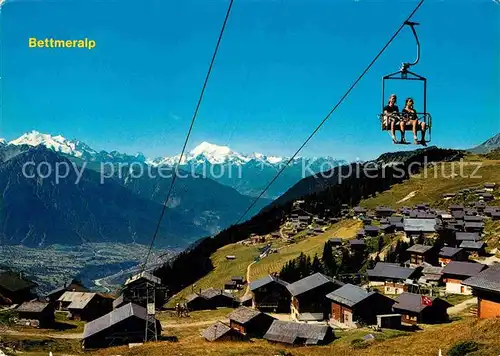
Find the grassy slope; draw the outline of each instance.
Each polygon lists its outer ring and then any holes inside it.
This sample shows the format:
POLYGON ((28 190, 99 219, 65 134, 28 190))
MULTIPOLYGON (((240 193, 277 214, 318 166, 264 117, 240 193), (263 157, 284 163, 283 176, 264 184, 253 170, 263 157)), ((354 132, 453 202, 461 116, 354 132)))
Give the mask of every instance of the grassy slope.
POLYGON ((328 239, 334 237, 349 238, 353 238, 357 232, 362 227, 361 222, 352 220, 348 220, 337 223, 324 233, 317 236, 307 238, 295 243, 282 248, 278 253, 270 255, 252 266, 250 270, 250 280, 252 281, 265 276, 272 272, 279 272, 286 262, 299 256, 301 252, 312 257, 317 253, 320 258, 323 251, 324 245, 328 239))
POLYGON ((375 197, 362 201, 359 205, 369 208, 374 208, 380 205, 395 207, 409 206, 422 203, 435 203, 437 206, 443 203, 442 194, 455 192, 463 188, 482 186, 485 182, 493 182, 500 183, 500 160, 487 160, 481 157, 473 155, 469 155, 464 159, 462 167, 463 174, 460 173, 460 162, 446 163, 440 164, 435 167, 428 168, 425 173, 417 175, 402 183, 394 185, 391 190, 379 194, 375 197), (415 196, 403 202, 399 203, 398 202, 412 192, 416 192, 415 196), (474 173, 477 168, 476 164, 482 164, 478 171, 474 173), (452 178, 451 175, 454 171, 458 176, 452 178))
POLYGON ((171 355, 196 356, 201 355, 234 356, 270 356, 275 355, 281 350, 286 350, 294 356, 347 355, 352 356, 368 355, 372 356, 403 355, 422 356, 437 355, 440 347, 445 355, 447 350, 458 341, 471 340, 478 342, 482 345, 479 351, 469 355, 474 356, 485 356, 498 355, 500 351, 500 339, 497 335, 500 331, 500 319, 477 321, 470 317, 459 321, 445 325, 425 327, 423 331, 408 334, 396 331, 387 330, 382 333, 375 333, 370 330, 359 330, 348 332, 337 332, 339 338, 328 346, 316 347, 290 347, 271 344, 263 340, 254 340, 250 342, 212 343, 204 341, 198 334, 204 328, 188 328, 181 330, 175 329, 175 335, 179 337, 179 342, 161 342, 154 344, 150 344, 129 350, 125 347, 115 348, 97 352, 95 355, 110 355, 117 354, 125 356, 146 355, 171 355), (365 349, 356 349, 351 346, 351 341, 369 333, 374 333, 377 340, 373 342, 365 349))
MULTIPOLYGON (((251 266, 250 273, 250 281, 257 279, 266 275, 271 272, 279 272, 284 264, 291 259, 299 256, 301 252, 312 256, 316 253, 321 256, 324 244, 330 237, 353 237, 361 225, 359 221, 344 221, 334 225, 324 233, 317 236, 301 239, 291 245, 285 246, 284 242, 279 239, 273 242, 273 248, 280 248, 278 253, 272 254, 251 266)), ((209 287, 222 288, 224 283, 229 280, 234 276, 238 275, 246 277, 247 266, 259 255, 258 247, 266 245, 262 244, 251 246, 246 246, 237 243, 228 245, 221 248, 214 253, 211 258, 214 268, 209 274, 197 281, 194 289, 190 286, 181 291, 173 298, 169 301, 168 305, 172 307, 176 303, 192 293, 192 290, 204 289, 209 287), (237 259, 230 261, 225 258, 226 255, 235 255, 237 259)))

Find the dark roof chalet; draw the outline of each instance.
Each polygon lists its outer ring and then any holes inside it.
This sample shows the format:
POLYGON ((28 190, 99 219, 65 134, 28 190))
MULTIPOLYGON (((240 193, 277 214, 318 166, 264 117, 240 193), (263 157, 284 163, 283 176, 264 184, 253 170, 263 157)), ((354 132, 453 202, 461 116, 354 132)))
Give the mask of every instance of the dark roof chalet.
POLYGON ((475 288, 492 292, 500 294, 500 264, 496 264, 481 272, 475 276, 469 278, 464 281, 463 280, 463 284, 475 288))
POLYGON ((377 206, 375 210, 377 212, 389 212, 393 213, 395 211, 392 208, 388 207, 381 206, 377 206))
POLYGON ((420 254, 424 254, 432 250, 433 248, 433 246, 424 245, 418 244, 414 244, 414 245, 408 248, 406 252, 410 252, 420 254))
POLYGON ((242 276, 232 276, 231 279, 233 281, 239 282, 243 282, 244 281, 244 277, 242 276))
POLYGON ((466 241, 462 241, 460 245, 460 248, 467 249, 476 250, 480 250, 485 247, 485 242, 483 241, 474 241, 464 240, 466 241))
POLYGON ((228 334, 233 333, 237 333, 239 332, 231 328, 227 325, 219 321, 202 331, 201 336, 203 337, 209 341, 215 341, 228 334))
POLYGON ((480 263, 469 262, 457 261, 452 261, 446 265, 443 269, 443 274, 459 276, 464 276, 471 277, 476 275, 488 266, 480 263))
POLYGON ((30 302, 25 302, 19 306, 15 311, 19 312, 42 313, 44 310, 50 306, 50 304, 46 302, 34 301, 28 301, 30 302))
MULTIPOLYGON (((395 309, 403 310, 418 313, 422 312, 426 307, 426 305, 422 303, 422 294, 416 294, 412 293, 404 292, 396 298, 396 302, 393 307, 395 309)), ((438 300, 446 306, 446 308, 453 306, 445 301, 438 298, 433 297, 429 297, 433 302, 433 304, 438 300)))
POLYGON ((405 232, 421 232, 426 233, 435 232, 436 230, 436 220, 435 218, 429 219, 426 218, 422 219, 416 218, 418 219, 406 218, 408 219, 404 219, 404 228, 405 232))
POLYGON ((445 246, 440 250, 439 255, 441 257, 447 257, 451 258, 456 255, 460 252, 463 251, 462 248, 458 248, 446 246, 445 246))
POLYGON ((354 306, 376 294, 376 292, 368 292, 360 287, 350 284, 345 284, 345 285, 334 291, 325 296, 329 299, 333 301, 350 307, 354 307, 354 306))
POLYGON ((315 345, 324 340, 327 335, 330 328, 328 325, 299 323, 275 320, 264 336, 265 339, 269 341, 293 344, 298 339, 305 339, 305 345, 315 345))
POLYGON ((369 225, 364 227, 365 232, 378 232, 380 230, 378 226, 369 225))
POLYGON ((491 188, 489 189, 495 188, 496 184, 497 183, 485 183, 484 186, 484 188, 491 188))
POLYGON ((241 324, 245 324, 247 323, 256 317, 262 314, 264 314, 259 311, 248 307, 242 306, 230 313, 227 317, 229 320, 233 320, 241 324))
POLYGON ((367 272, 368 276, 371 277, 383 278, 401 280, 405 280, 409 278, 414 274, 416 270, 412 268, 401 267, 401 266, 392 263, 378 262, 373 269, 368 269, 367 272))
POLYGON ((350 245, 353 246, 363 246, 365 245, 365 241, 360 239, 353 239, 349 240, 350 245))
POLYGON ((301 279, 300 280, 288 285, 287 287, 292 296, 297 296, 317 288, 327 284, 332 284, 332 283, 338 287, 345 284, 330 277, 324 275, 320 273, 317 273, 301 279))
POLYGON ((462 232, 456 232, 455 235, 456 240, 459 241, 476 241, 480 240, 480 237, 478 233, 462 232))
POLYGON ((367 209, 359 206, 353 208, 354 213, 364 213, 368 210, 367 209))
POLYGON ((456 210, 464 210, 464 206, 462 205, 453 204, 449 206, 449 209, 453 211, 456 210))
POLYGON ((285 287, 286 287, 290 284, 289 283, 283 280, 278 277, 270 275, 267 276, 257 280, 250 283, 249 288, 252 292, 262 287, 271 283, 277 283, 285 287))
POLYGON ((464 225, 465 228, 471 228, 484 229, 485 226, 483 222, 470 222, 466 221, 464 225))
POLYGON ((107 329, 131 317, 135 317, 141 319, 145 321, 147 320, 147 313, 146 309, 138 305, 132 303, 128 303, 128 304, 116 309, 105 315, 99 318, 89 322, 85 324, 84 332, 82 338, 84 339, 107 329))

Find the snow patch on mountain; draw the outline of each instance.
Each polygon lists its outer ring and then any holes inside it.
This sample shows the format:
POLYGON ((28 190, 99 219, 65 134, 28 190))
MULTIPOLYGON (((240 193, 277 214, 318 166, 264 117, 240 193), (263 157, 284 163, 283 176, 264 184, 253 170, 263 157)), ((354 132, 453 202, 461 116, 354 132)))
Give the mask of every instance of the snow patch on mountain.
POLYGON ((97 152, 81 141, 75 140, 69 140, 62 136, 63 135, 52 136, 48 134, 44 134, 34 130, 24 134, 18 138, 9 142, 10 145, 24 145, 35 146, 42 145, 57 152, 64 153, 79 158, 85 158, 97 154, 97 152))

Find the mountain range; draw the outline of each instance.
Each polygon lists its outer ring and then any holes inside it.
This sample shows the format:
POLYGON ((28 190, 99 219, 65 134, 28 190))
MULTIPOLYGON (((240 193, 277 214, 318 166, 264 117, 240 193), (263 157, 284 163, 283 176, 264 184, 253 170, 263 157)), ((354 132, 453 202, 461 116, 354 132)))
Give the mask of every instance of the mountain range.
POLYGON ((487 140, 481 144, 475 147, 468 150, 470 152, 478 154, 484 154, 500 148, 500 133, 497 133, 496 135, 487 140))
MULTIPOLYGON (((267 155, 260 153, 244 154, 233 151, 229 147, 203 142, 187 153, 180 160, 180 155, 152 158, 147 158, 142 154, 130 155, 114 151, 98 151, 81 141, 67 139, 60 135, 54 136, 33 131, 24 134, 18 138, 9 142, 10 145, 22 145, 37 146, 41 145, 78 161, 97 164, 102 163, 136 163, 145 164, 152 167, 171 167, 180 162, 179 167, 184 171, 195 173, 200 176, 212 179, 224 185, 232 187, 242 194, 252 196, 258 196, 276 174, 291 158, 267 155)), ((263 197, 273 199, 277 198, 302 178, 334 168, 347 162, 329 157, 297 157, 292 159, 277 181, 270 187, 263 197)))
MULTIPOLYGON (((163 176, 134 174, 139 167, 123 167, 121 171, 117 170, 107 179, 96 169, 87 169, 75 163, 78 159, 42 145, 32 146, 27 145, 3 144, 0 148, 0 244, 21 245, 33 247, 42 247, 53 244, 76 245, 87 242, 150 243, 172 178, 162 178, 169 174, 164 169, 163 176), (70 169, 61 168, 65 177, 56 181, 54 169, 65 165, 70 169)), ((234 223, 255 199, 244 195, 233 189, 206 178, 196 178, 186 174, 185 178, 179 179, 169 201, 168 208, 159 230, 157 245, 163 247, 184 247, 198 238, 216 233, 234 223)), ((261 198, 250 215, 271 202, 261 198)), ((69 146, 56 146, 56 149, 66 150, 69 146)), ((158 168, 150 166, 153 175, 158 168)))

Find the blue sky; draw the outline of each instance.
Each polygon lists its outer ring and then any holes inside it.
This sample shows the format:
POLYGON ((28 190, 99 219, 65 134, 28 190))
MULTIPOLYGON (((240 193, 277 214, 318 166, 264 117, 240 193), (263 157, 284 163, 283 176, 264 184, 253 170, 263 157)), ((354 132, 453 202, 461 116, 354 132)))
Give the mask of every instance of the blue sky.
MULTIPOLYGON (((36 1, 8 0, 1 12, 2 74, 2 114, 0 137, 11 139, 31 130, 77 138, 97 149, 116 150, 132 153, 140 151, 149 156, 173 155, 180 151, 228 4, 227 0, 95 1, 36 1), (91 38, 97 42, 96 49, 28 49, 29 37, 67 39, 91 38)), ((237 151, 249 153, 254 151, 282 155, 292 154, 337 101, 415 6, 417 1, 236 0, 188 148, 203 141, 227 145, 237 151)), ((478 144, 500 131, 500 5, 492 1, 437 1, 427 0, 413 19, 422 23, 418 30, 422 45, 422 58, 414 71, 428 78, 428 110, 433 116, 433 143, 441 147, 468 147, 478 144)), ((415 46, 410 29, 405 29, 306 148, 301 155, 327 155, 347 159, 369 159, 383 152, 403 149, 392 144, 387 133, 380 132, 376 117, 381 105, 381 76, 399 70, 400 63, 415 58, 415 46)), ((415 98, 417 109, 421 104, 421 91, 410 84, 404 88, 394 86, 387 89, 398 93, 400 105, 408 94, 415 98)))

